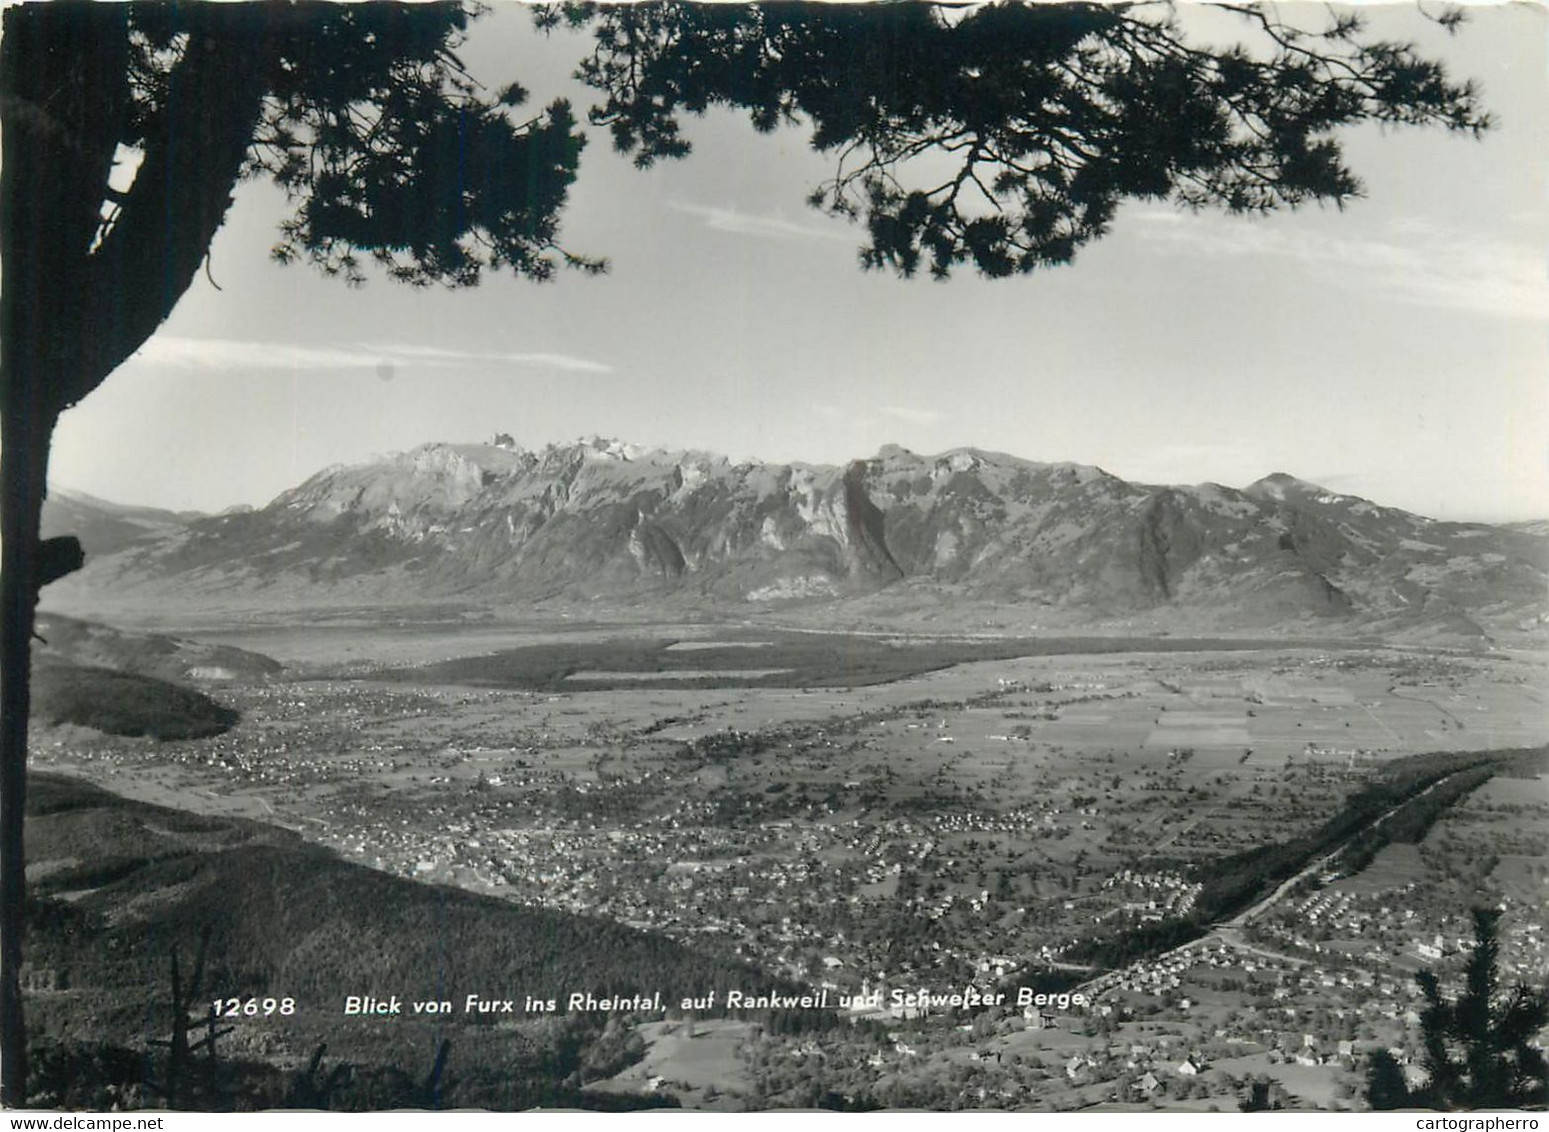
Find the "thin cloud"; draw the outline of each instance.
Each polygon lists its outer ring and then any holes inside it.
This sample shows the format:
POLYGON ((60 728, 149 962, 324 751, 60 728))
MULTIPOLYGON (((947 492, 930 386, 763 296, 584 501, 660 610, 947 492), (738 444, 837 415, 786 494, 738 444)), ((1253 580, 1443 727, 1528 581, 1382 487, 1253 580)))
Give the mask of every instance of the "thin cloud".
POLYGON ((513 365, 562 370, 569 372, 605 374, 613 372, 612 366, 593 360, 555 352, 516 352, 466 351, 408 344, 367 344, 309 345, 215 338, 191 338, 159 334, 146 343, 133 357, 134 362, 163 367, 215 370, 310 370, 381 369, 384 365, 446 368, 471 365, 513 365))
POLYGON ((855 237, 841 226, 808 224, 790 220, 780 215, 756 215, 729 208, 702 205, 673 200, 668 206, 675 211, 698 218, 711 230, 763 239, 808 239, 833 240, 854 243, 855 237))
POLYGON ((614 368, 602 362, 561 353, 549 352, 474 352, 405 344, 394 344, 382 348, 395 358, 416 362, 423 362, 451 365, 479 362, 539 366, 577 372, 600 373, 612 373, 614 368))
POLYGON ((1129 212, 1141 239, 1158 244, 1185 245, 1208 255, 1281 259, 1298 262, 1335 285, 1396 301, 1537 322, 1549 311, 1549 283, 1541 256, 1533 249, 1501 239, 1454 230, 1412 217, 1389 220, 1376 235, 1348 236, 1221 216, 1213 223, 1179 223, 1179 212, 1145 207, 1129 212))

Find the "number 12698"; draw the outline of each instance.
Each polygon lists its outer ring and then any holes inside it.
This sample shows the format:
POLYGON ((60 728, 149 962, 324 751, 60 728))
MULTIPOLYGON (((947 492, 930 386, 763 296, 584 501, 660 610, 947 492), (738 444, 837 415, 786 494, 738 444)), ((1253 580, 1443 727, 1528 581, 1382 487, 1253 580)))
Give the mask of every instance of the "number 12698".
POLYGON ((216 1017, 231 1017, 246 1016, 250 1017, 278 1015, 287 1016, 295 1013, 296 1003, 294 998, 256 997, 243 998, 231 997, 212 1001, 212 1011, 216 1017))

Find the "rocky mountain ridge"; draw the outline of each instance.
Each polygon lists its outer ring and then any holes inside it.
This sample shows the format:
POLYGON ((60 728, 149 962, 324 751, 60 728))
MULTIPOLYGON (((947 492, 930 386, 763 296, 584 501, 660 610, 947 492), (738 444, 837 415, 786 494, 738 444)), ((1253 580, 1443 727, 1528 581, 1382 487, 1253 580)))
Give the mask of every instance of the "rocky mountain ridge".
POLYGON ((1094 466, 1036 462, 967 447, 928 457, 894 446, 841 466, 736 462, 710 452, 646 449, 598 437, 527 452, 501 437, 499 444, 433 444, 361 465, 326 469, 257 510, 200 518, 93 559, 83 574, 62 584, 77 593, 174 593, 213 601, 270 598, 300 603, 395 603, 436 598, 491 602, 616 600, 746 608, 802 601, 985 602, 1038 609, 1072 622, 1130 621, 1250 630, 1303 627, 1430 631, 1476 637, 1537 624, 1543 617, 1549 572, 1549 537, 1534 528, 1436 521, 1275 473, 1241 489, 1215 484, 1160 486, 1127 482, 1094 466))

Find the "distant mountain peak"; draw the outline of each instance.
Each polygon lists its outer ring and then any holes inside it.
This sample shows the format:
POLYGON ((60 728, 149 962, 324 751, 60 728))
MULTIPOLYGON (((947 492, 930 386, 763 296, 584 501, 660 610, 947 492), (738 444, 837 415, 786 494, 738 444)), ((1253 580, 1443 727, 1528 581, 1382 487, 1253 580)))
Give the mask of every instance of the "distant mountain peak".
POLYGON ((1308 480, 1299 479, 1288 472, 1272 472, 1247 486, 1243 491, 1262 491, 1266 492, 1279 491, 1300 491, 1323 492, 1328 490, 1320 483, 1313 483, 1308 480))
POLYGON ((1257 480, 1244 489, 1245 494, 1263 498, 1283 499, 1288 492, 1304 495, 1337 494, 1318 484, 1307 481, 1285 472, 1274 472, 1257 480))

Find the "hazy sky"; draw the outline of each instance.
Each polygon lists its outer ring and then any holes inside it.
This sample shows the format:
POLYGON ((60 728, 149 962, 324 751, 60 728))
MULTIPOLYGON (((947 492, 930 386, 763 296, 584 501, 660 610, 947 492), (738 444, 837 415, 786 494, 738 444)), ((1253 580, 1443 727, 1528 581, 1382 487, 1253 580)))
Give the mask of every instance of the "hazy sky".
MULTIPOLYGON (((890 440, 924 453, 971 445, 1040 460, 1077 460, 1141 482, 1248 482, 1276 470, 1438 517, 1497 519, 1549 517, 1549 361, 1546 15, 1540 6, 1481 7, 1451 40, 1404 5, 1367 10, 1376 31, 1417 40, 1479 82, 1500 127, 1480 141, 1428 131, 1348 133, 1347 151, 1369 194, 1343 211, 1314 208, 1252 221, 1133 203, 1071 266, 989 283, 964 271, 947 284, 859 271, 859 230, 804 207, 804 196, 828 171, 799 130, 757 136, 742 117, 719 113, 690 124, 695 154, 640 173, 595 130, 562 223, 565 246, 612 261, 606 277, 567 273, 545 286, 495 274, 473 291, 411 290, 374 277, 363 290, 267 260, 284 200, 268 185, 245 185, 211 253, 211 282, 201 276, 147 347, 61 421, 52 481, 119 501, 206 510, 265 501, 329 464, 356 462, 432 440, 473 441, 510 431, 525 448, 596 433, 644 444, 711 449, 737 457, 834 462, 868 455, 890 440)), ((474 23, 464 56, 492 85, 518 78, 539 105, 563 93, 584 109, 590 97, 565 79, 586 45, 574 35, 538 38, 525 11, 504 8, 474 23)), ((1220 34, 1223 16, 1195 11, 1184 15, 1202 37, 1220 34)))

